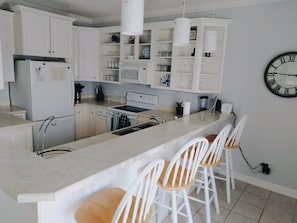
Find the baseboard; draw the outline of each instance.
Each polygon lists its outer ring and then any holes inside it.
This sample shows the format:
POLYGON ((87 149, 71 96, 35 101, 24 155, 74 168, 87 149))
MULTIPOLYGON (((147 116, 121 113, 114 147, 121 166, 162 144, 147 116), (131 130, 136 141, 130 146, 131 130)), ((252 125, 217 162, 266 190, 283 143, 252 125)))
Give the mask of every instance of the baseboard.
POLYGON ((267 189, 268 190, 281 194, 297 199, 297 190, 292 190, 294 189, 289 188, 279 185, 266 181, 256 178, 246 175, 239 173, 234 172, 234 178, 238 179, 239 180, 256 186, 267 189))

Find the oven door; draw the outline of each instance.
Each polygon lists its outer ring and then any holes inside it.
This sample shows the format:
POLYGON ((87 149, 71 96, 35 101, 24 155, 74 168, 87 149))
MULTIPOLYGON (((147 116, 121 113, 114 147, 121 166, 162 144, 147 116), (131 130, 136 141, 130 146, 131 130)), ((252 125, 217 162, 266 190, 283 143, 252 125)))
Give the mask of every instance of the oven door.
POLYGON ((137 116, 136 114, 134 115, 119 111, 111 110, 107 110, 107 129, 108 131, 112 131, 118 129, 137 124, 137 116))

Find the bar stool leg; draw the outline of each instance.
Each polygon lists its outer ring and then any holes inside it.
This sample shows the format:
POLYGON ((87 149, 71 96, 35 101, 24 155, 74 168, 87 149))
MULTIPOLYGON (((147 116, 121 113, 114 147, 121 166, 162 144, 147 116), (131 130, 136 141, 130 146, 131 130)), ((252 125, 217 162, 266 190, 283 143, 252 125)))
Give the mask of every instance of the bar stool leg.
POLYGON ((203 168, 204 174, 204 187, 205 201, 205 205, 206 219, 206 223, 211 223, 210 207, 209 190, 208 176, 208 172, 207 168, 203 168))
POLYGON ((213 170, 213 168, 211 167, 209 171, 210 171, 211 181, 213 193, 213 197, 215 205, 217 215, 218 214, 220 214, 220 210, 219 205, 217 192, 214 173, 213 170))
POLYGON ((172 211, 171 215, 172 221, 173 223, 177 223, 178 222, 177 217, 177 209, 176 196, 176 192, 174 191, 171 192, 172 198, 172 211))
POLYGON ((233 166, 232 158, 232 154, 231 150, 227 151, 229 152, 230 163, 229 161, 230 165, 230 174, 231 182, 232 190, 235 190, 235 183, 234 179, 233 166))
POLYGON ((193 223, 192 213, 190 207, 189 201, 187 193, 187 190, 183 190, 183 193, 185 205, 188 218, 187 221, 187 223, 193 223))
POLYGON ((229 152, 231 151, 227 150, 226 151, 225 155, 226 153, 226 192, 227 200, 227 204, 230 204, 230 163, 229 152))

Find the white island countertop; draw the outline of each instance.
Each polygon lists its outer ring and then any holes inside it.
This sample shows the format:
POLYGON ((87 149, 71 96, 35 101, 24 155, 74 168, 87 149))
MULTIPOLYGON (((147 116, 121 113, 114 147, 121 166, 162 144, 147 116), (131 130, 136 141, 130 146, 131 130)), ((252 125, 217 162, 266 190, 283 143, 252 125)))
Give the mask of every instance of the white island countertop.
POLYGON ((133 164, 144 157, 155 156, 165 149, 164 145, 170 146, 169 143, 173 143, 179 147, 188 139, 198 136, 203 136, 212 126, 216 126, 215 128, 232 120, 232 115, 218 113, 200 112, 172 121, 123 136, 114 137, 114 135, 103 142, 96 141, 94 137, 90 138, 94 143, 87 143, 88 145, 81 149, 49 159, 45 159, 27 151, 22 148, 17 148, 13 145, 7 142, 0 142, 0 185, 3 190, 15 199, 18 203, 27 202, 54 201, 64 194, 68 194, 74 191, 78 187, 83 187, 91 177, 101 172, 108 174, 107 170, 116 166, 125 164, 126 165, 133 164))

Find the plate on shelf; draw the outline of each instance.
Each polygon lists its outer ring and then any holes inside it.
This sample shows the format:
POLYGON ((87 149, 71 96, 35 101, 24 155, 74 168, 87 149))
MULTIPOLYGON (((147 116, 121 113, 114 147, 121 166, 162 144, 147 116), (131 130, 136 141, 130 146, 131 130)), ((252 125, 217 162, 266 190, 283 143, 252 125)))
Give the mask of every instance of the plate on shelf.
POLYGON ((142 54, 144 59, 150 59, 150 47, 144 47, 143 50, 142 54))
POLYGON ((171 74, 167 73, 161 76, 161 84, 162 86, 169 87, 170 83, 170 75, 171 74))

